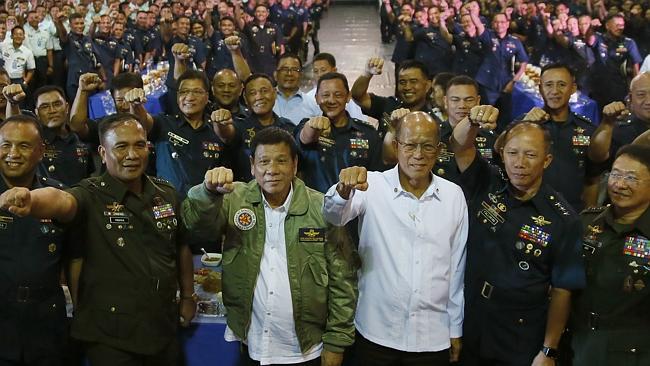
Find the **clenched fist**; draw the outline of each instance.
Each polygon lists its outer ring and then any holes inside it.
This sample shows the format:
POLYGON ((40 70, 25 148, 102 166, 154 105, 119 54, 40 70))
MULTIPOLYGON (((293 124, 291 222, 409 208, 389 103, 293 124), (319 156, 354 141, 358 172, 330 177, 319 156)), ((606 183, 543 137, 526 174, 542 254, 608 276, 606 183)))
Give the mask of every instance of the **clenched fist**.
POLYGON ((129 90, 124 96, 124 101, 132 105, 138 105, 146 103, 147 100, 146 97, 144 90, 140 88, 136 88, 129 90))
POLYGON ((368 75, 379 75, 382 73, 383 69, 384 61, 382 58, 378 57, 373 57, 368 60, 366 67, 365 72, 368 75))
POLYGON ((496 124, 499 113, 498 109, 490 105, 479 105, 471 108, 469 116, 468 116, 470 123, 484 129, 492 130, 496 128, 496 124))
POLYGON ((223 194, 229 193, 233 191, 234 187, 233 182, 233 173, 230 169, 223 167, 219 167, 207 171, 205 175, 204 182, 205 187, 210 191, 214 193, 223 194))
POLYGON ((101 88, 102 84, 102 80, 100 76, 95 73, 85 73, 79 76, 79 89, 86 92, 93 92, 101 88))
POLYGON ((323 135, 328 135, 331 131, 331 123, 328 117, 322 116, 318 116, 314 117, 311 117, 305 125, 317 131, 323 135))
POLYGON ((226 109, 220 109, 213 111, 210 118, 210 121, 217 124, 221 126, 229 125, 233 124, 233 121, 232 116, 230 111, 226 109))
POLYGON ((22 217, 29 215, 31 211, 31 194, 29 189, 21 187, 15 187, 4 192, 0 197, 0 209, 4 209, 17 216, 22 217))
POLYGON ((231 52, 239 50, 241 46, 241 40, 239 36, 234 35, 228 37, 224 39, 224 42, 226 46, 231 52))
POLYGON ((339 176, 339 182, 336 188, 339 195, 346 200, 349 199, 351 192, 356 189, 364 191, 368 189, 367 176, 367 169, 364 167, 353 166, 353 167, 346 168, 340 171, 339 176))
POLYGON ((538 107, 534 107, 524 116, 523 121, 537 123, 542 123, 549 120, 550 116, 547 112, 542 109, 538 107))
POLYGON ((176 60, 184 61, 190 58, 190 52, 189 47, 187 44, 181 43, 177 43, 172 46, 172 47, 171 51, 176 60))
POLYGON ((625 104, 621 102, 613 102, 603 107, 603 123, 613 123, 617 119, 625 115, 630 114, 625 104))
POLYGON ((25 92, 20 84, 12 84, 7 86, 2 89, 2 93, 8 102, 12 104, 17 104, 24 100, 26 96, 25 92))

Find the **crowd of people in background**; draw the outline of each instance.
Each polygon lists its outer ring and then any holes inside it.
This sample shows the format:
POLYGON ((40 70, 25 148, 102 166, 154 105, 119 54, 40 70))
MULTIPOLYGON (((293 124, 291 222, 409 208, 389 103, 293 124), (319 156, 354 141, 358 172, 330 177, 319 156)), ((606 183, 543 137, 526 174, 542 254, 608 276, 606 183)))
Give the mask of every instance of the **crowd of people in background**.
POLYGON ((391 60, 368 54, 361 75, 352 81, 337 70, 337 58, 319 46, 318 31, 331 3, 324 0, 180 0, 52 0, 4 1, 0 24, 0 365, 74 365, 77 347, 92 365, 175 365, 178 357, 177 325, 188 326, 196 311, 191 254, 223 252, 223 301, 228 312, 225 340, 241 342, 241 365, 387 365, 577 365, 650 364, 650 146, 650 3, 634 1, 383 0, 379 5, 381 42, 395 45, 391 60), (542 68, 534 81, 544 105, 512 116, 512 89, 525 76, 528 64, 542 68), (164 111, 155 115, 146 106, 151 95, 141 75, 168 62, 164 111), (383 73, 387 62, 395 63, 395 95, 382 97, 369 91, 373 78, 383 73), (107 89, 117 112, 99 121, 90 118, 89 99, 107 89), (599 125, 570 109, 570 99, 578 91, 598 103, 599 125), (60 283, 68 283, 75 311, 69 328, 60 283), (302 91, 308 73, 315 79, 312 90, 302 91))

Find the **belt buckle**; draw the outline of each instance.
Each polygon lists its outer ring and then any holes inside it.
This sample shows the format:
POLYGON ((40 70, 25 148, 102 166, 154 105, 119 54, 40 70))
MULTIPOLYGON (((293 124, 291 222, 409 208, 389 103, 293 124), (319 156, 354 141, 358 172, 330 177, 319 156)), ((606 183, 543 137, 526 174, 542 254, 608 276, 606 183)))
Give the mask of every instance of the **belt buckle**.
POLYGON ((30 297, 30 288, 28 287, 22 286, 18 286, 17 288, 16 297, 16 301, 20 303, 25 303, 29 301, 30 297))
POLYGON ((494 286, 492 286, 489 282, 485 281, 484 282, 481 292, 481 296, 485 298, 486 299, 490 299, 494 286))

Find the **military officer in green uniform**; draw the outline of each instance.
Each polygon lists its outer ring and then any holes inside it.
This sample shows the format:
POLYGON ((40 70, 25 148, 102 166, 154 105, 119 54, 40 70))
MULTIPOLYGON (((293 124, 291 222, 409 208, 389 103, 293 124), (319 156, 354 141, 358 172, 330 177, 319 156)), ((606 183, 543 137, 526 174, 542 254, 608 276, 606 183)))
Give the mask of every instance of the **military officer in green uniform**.
POLYGON ((13 188, 0 196, 0 205, 15 215, 51 219, 55 222, 68 223, 84 234, 83 267, 79 282, 79 298, 71 331, 73 337, 84 342, 87 356, 91 366, 139 365, 176 365, 177 354, 176 335, 179 314, 176 293, 180 287, 180 319, 186 326, 195 314, 195 304, 192 297, 193 288, 191 252, 183 242, 185 234, 178 210, 179 205, 174 188, 167 182, 144 175, 148 153, 145 129, 132 114, 118 114, 104 119, 99 126, 100 143, 99 152, 107 172, 98 177, 85 179, 77 186, 66 191, 53 188, 44 188, 30 191, 26 188, 13 188))
POLYGON ((611 205, 585 210, 581 215, 584 228, 583 248, 586 261, 587 287, 576 296, 573 308, 572 319, 574 331, 573 342, 574 366, 637 365, 650 365, 650 359, 650 232, 650 146, 628 145, 619 150, 608 179, 608 189, 611 205))
POLYGON ((278 127, 267 127, 256 134, 252 141, 251 172, 256 178, 248 183, 233 183, 233 171, 222 167, 207 171, 204 183, 191 188, 183 205, 184 223, 198 234, 220 237, 225 234, 223 254, 223 299, 228 312, 226 341, 243 341, 241 365, 293 364, 307 366, 341 366, 344 349, 354 342, 354 316, 357 294, 355 268, 352 264, 352 246, 344 231, 327 224, 322 214, 323 194, 307 187, 296 177, 298 148, 291 134, 278 127))

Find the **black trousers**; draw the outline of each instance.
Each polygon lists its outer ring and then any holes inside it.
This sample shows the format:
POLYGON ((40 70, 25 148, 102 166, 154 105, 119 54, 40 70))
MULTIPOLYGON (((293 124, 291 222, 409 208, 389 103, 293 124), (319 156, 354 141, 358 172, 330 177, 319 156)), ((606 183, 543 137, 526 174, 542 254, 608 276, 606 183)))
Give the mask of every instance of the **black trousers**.
MULTIPOLYGON (((241 344, 240 353, 240 357, 239 366, 260 366, 260 362, 254 360, 250 358, 247 345, 241 344)), ((320 357, 313 360, 301 363, 291 364, 291 366, 321 366, 321 361, 320 357)), ((280 366, 278 365, 269 365, 272 366, 280 366)))
POLYGON ((90 343, 86 345, 86 355, 89 366, 177 366, 178 362, 179 349, 177 341, 174 340, 160 352, 153 355, 143 355, 117 349, 103 344, 95 343, 90 343))
POLYGON ((382 346, 372 342, 363 337, 357 332, 355 343, 355 364, 359 366, 445 366, 449 365, 449 349, 436 352, 410 352, 402 351, 382 346))

